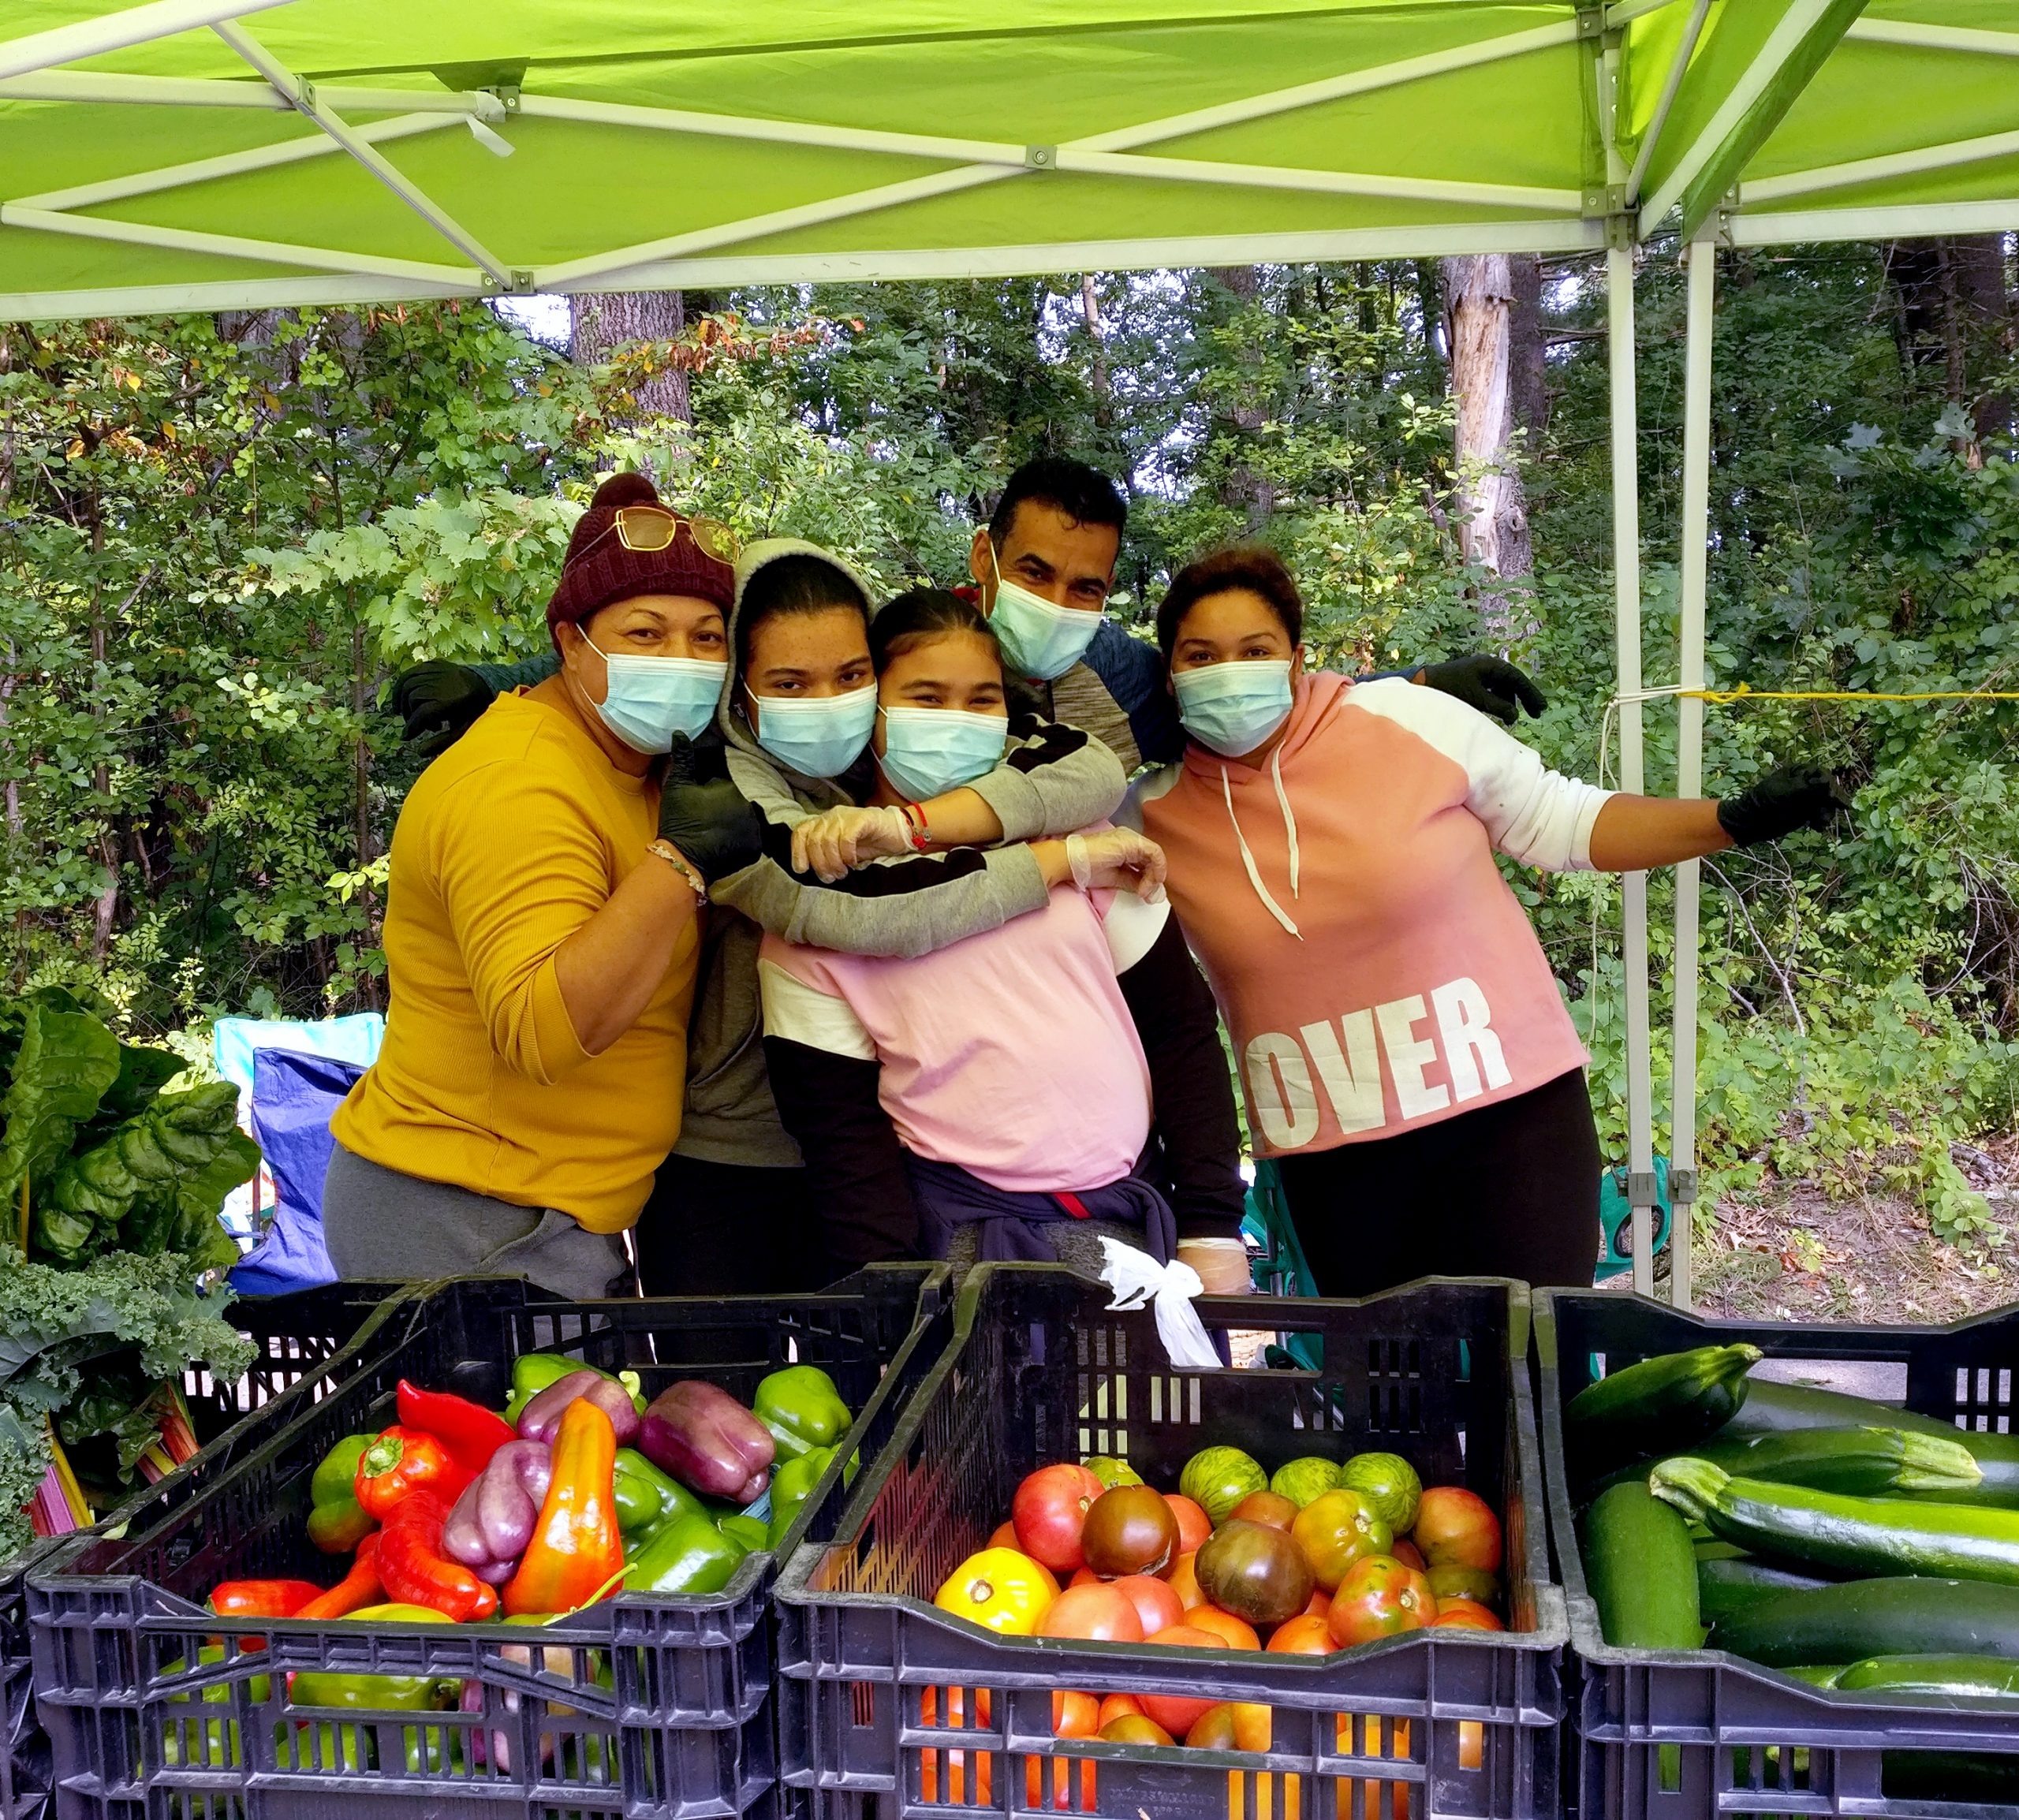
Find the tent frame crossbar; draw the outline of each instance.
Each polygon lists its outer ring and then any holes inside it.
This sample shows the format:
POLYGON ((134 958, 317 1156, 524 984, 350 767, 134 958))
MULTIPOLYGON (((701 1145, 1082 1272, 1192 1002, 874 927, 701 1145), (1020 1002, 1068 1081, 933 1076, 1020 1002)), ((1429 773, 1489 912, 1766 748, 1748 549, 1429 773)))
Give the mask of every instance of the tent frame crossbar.
POLYGON ((151 0, 149 3, 0 43, 0 77, 17 76, 169 37, 290 3, 290 0, 151 0))
POLYGON ((1777 202, 1791 197, 1961 166, 2019 153, 2019 129, 1903 151, 1829 166, 1823 166, 1755 180, 1743 185, 1739 194, 1741 210, 1749 203, 1777 202))

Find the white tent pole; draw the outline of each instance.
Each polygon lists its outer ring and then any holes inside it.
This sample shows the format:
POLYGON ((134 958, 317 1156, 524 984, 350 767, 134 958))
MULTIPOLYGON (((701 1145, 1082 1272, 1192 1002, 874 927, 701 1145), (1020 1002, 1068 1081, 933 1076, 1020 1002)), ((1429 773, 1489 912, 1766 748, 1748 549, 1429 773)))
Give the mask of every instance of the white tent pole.
POLYGON ((1781 200, 1784 198, 2002 157, 2019 151, 2019 131, 2010 131, 1961 141, 1948 142, 1830 166, 1815 168, 1757 180, 1741 187, 1741 205, 1781 200))
POLYGON ((1670 64, 1650 122, 1644 134, 1625 185, 1625 204, 1629 209, 1637 205, 1644 178, 1707 18, 1710 0, 1696 0, 1670 64))
MULTIPOLYGON (((1713 239, 1698 239, 1689 247, 1680 561, 1680 683, 1685 691, 1704 688, 1713 338, 1716 248, 1713 239)), ((1678 1307, 1692 1303, 1691 1241, 1697 1181, 1696 1155, 1696 1064, 1698 1038, 1700 862, 1691 859, 1676 867, 1670 1184, 1674 1214, 1670 1244, 1670 1299, 1678 1307)), ((1689 798, 1700 794, 1704 703, 1685 695, 1680 698, 1677 794, 1689 798)))
POLYGON ((1860 18, 1852 22, 1845 35, 1856 40, 1911 47, 2019 57, 2019 32, 1931 24, 1903 21, 1860 18))
POLYGON ((17 76, 86 58, 290 3, 290 0, 153 0, 147 4, 0 43, 0 77, 17 76))
MULTIPOLYGON (((1644 785, 1641 706, 1635 698, 1641 687, 1640 602, 1633 248, 1622 244, 1608 248, 1607 265, 1610 413, 1610 425, 1616 605, 1617 688, 1619 692, 1620 789, 1640 794, 1644 785)), ((1633 1286, 1637 1293, 1651 1294, 1653 1288, 1651 1209, 1655 1198, 1652 1158, 1651 1060, 1646 874, 1636 871, 1622 875, 1622 957, 1625 1016, 1629 1203, 1632 1210, 1633 1286)))

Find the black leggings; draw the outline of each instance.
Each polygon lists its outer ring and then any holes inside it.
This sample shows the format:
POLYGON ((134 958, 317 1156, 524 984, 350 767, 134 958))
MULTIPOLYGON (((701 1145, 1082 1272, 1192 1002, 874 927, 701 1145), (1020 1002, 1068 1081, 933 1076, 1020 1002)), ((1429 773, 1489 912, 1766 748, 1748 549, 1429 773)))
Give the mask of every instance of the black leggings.
POLYGON ((728 1165, 674 1154, 664 1162, 634 1233, 642 1292, 652 1296, 758 1295, 816 1290, 846 1268, 831 1265, 805 1169, 728 1165))
POLYGON ((1577 1070, 1529 1092, 1391 1137, 1275 1159, 1297 1233, 1321 1296, 1361 1296, 1426 1275, 1504 1275, 1538 1286, 1591 1287, 1599 1248, 1600 1157, 1584 1076, 1577 1070))

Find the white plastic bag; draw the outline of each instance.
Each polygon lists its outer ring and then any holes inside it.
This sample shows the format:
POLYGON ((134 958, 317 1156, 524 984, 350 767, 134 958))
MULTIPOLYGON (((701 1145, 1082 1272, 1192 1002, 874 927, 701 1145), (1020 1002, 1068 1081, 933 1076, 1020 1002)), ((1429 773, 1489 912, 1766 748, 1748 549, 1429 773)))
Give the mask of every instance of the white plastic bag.
POLYGON ((1114 1292, 1109 1307, 1121 1311, 1137 1309, 1153 1301, 1158 1332, 1174 1367, 1218 1368, 1222 1364, 1192 1304, 1192 1299, 1204 1292, 1201 1280, 1189 1264, 1177 1261, 1161 1266, 1148 1254, 1108 1236, 1100 1240, 1106 1260, 1101 1276, 1114 1292))

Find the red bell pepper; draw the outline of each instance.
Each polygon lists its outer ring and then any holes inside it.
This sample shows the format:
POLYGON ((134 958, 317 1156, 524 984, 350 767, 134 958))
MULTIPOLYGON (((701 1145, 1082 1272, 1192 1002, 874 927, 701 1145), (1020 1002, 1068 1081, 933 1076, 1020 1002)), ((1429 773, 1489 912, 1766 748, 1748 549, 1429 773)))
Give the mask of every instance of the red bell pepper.
POLYGON ((209 1600, 210 1609, 218 1616, 234 1617, 285 1617, 293 1616, 303 1606, 322 1595, 323 1588, 302 1579, 282 1579, 234 1580, 220 1583, 212 1589, 209 1600))
POLYGON ((441 1544, 450 1508, 441 1495, 425 1490, 412 1493, 395 1506, 379 1538, 375 1565, 386 1596, 392 1602, 429 1608, 458 1623, 492 1617, 499 1606, 497 1592, 465 1567, 442 1554, 441 1544))
POLYGON ((504 1609, 512 1616, 563 1613, 577 1609, 614 1587, 625 1568, 614 1491, 615 1432, 608 1415, 585 1397, 566 1405, 552 1445, 551 1479, 531 1541, 504 1593, 504 1609))
POLYGON ((435 1492, 450 1505, 476 1475, 456 1464, 443 1442, 428 1433, 397 1425, 384 1430, 360 1456, 355 1481, 356 1501, 365 1513, 384 1524, 395 1509, 409 1497, 421 1491, 435 1492))
POLYGON ((397 1403, 399 1425, 434 1437, 442 1443, 455 1464, 474 1476, 481 1473, 498 1448, 517 1438, 516 1430, 499 1415, 453 1393, 421 1389, 403 1378, 397 1385, 397 1403))
POLYGON ((375 1562, 379 1536, 375 1533, 364 1537, 359 1544, 353 1566, 341 1581, 289 1615, 298 1618, 320 1620, 338 1618, 382 1601, 385 1593, 375 1562))

